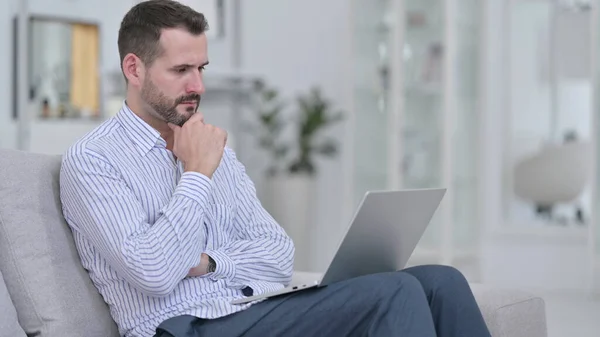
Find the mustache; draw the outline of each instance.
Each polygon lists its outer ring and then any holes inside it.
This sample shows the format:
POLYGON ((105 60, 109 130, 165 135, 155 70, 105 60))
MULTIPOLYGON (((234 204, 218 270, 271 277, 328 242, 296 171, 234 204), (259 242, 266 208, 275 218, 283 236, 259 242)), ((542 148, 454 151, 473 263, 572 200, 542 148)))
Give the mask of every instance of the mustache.
POLYGON ((187 102, 196 101, 197 104, 199 104, 201 100, 201 95, 199 94, 189 94, 191 95, 182 96, 178 98, 175 102, 175 105, 178 105, 184 102, 187 102))

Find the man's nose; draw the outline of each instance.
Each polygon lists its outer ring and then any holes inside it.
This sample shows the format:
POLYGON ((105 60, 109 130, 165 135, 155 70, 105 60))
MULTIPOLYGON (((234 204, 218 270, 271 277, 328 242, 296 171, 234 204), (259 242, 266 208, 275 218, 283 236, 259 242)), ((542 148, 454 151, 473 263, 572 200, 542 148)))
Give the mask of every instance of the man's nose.
POLYGON ((200 71, 196 71, 192 76, 192 77, 188 83, 186 90, 186 93, 190 94, 192 93, 196 93, 201 95, 205 92, 205 87, 203 81, 203 76, 201 72, 200 71))

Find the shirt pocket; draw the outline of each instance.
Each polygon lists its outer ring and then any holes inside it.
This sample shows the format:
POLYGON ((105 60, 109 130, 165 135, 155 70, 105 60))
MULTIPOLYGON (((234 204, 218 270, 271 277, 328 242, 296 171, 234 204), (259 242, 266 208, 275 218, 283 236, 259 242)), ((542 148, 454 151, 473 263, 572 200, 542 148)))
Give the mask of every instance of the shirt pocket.
POLYGON ((230 204, 222 203, 210 203, 207 212, 205 226, 206 250, 217 249, 231 241, 235 238, 234 226, 233 222, 235 217, 234 214, 234 209, 230 204))

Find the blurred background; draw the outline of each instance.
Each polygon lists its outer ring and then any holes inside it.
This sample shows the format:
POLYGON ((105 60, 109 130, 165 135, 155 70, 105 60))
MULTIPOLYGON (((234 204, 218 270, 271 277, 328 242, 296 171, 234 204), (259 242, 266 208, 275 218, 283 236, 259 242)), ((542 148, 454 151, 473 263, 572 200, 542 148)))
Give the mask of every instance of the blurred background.
MULTIPOLYGON (((205 74, 206 91, 200 106, 208 121, 229 130, 231 145, 254 181, 263 204, 297 242, 297 269, 322 272, 366 191, 375 190, 445 187, 449 190, 409 263, 446 263, 460 268, 471 281, 526 289, 547 294, 550 336, 598 336, 600 311, 600 157, 599 90, 600 28, 598 24, 600 0, 185 0, 181 1, 206 14, 211 28, 208 34, 210 64, 205 74)), ((117 34, 122 17, 138 0, 0 0, 0 121, 0 147, 60 155, 81 136, 117 113, 126 95, 117 51, 117 34)))

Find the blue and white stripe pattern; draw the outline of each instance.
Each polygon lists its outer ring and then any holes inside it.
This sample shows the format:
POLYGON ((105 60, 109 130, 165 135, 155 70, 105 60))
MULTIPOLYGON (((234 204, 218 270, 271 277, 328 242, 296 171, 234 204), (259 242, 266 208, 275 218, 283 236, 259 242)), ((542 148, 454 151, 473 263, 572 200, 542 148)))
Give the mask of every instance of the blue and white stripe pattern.
POLYGON ((72 231, 83 265, 110 308, 123 336, 153 336, 156 327, 164 320, 179 315, 190 315, 211 319, 241 311, 250 305, 231 305, 229 301, 244 296, 241 290, 249 286, 255 294, 281 289, 291 281, 293 267, 294 245, 284 231, 260 204, 253 184, 232 150, 227 147, 220 165, 211 179, 199 173, 183 172, 183 166, 166 147, 166 143, 158 132, 138 117, 124 104, 120 112, 73 145, 64 156, 60 179, 63 212, 72 231), (190 269, 199 264, 202 251, 216 260, 216 272, 201 277, 186 277, 190 269))

